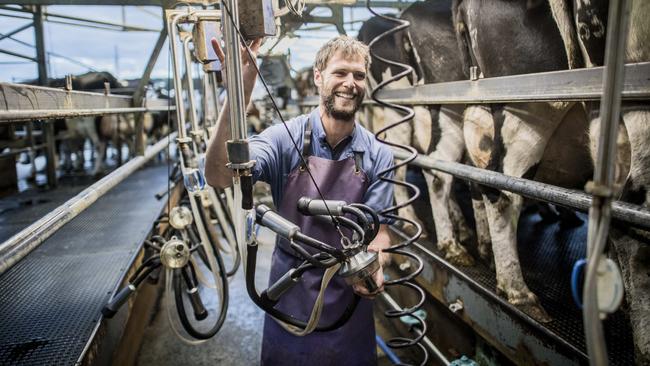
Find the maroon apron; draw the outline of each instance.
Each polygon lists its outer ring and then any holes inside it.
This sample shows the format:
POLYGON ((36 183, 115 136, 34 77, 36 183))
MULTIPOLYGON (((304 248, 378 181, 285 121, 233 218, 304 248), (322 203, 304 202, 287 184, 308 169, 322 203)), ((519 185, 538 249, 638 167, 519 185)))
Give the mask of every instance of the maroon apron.
MULTIPOLYGON (((296 336, 286 331, 267 314, 265 318, 261 358, 261 364, 269 366, 282 365, 333 365, 337 366, 358 365, 376 365, 376 346, 372 302, 362 298, 350 319, 338 329, 326 332, 315 331, 305 336, 296 336)), ((349 203, 361 203, 369 184, 367 176, 360 166, 360 159, 353 157, 337 161, 311 156, 310 125, 319 115, 312 113, 306 127, 303 152, 313 176, 325 199, 345 201, 349 203)), ((297 202, 301 197, 320 198, 306 170, 301 165, 289 174, 279 208, 279 214, 300 226, 302 233, 341 249, 339 234, 333 226, 297 212, 297 202)), ((324 269, 311 269, 304 274, 301 281, 283 295, 275 308, 300 320, 307 321, 319 291, 324 269)), ((324 304, 319 326, 330 325, 339 318, 353 298, 352 287, 336 274, 330 282, 324 296, 324 304)), ((303 260, 296 257, 285 239, 278 238, 272 259, 269 283, 273 283, 290 269, 298 266, 303 260)))

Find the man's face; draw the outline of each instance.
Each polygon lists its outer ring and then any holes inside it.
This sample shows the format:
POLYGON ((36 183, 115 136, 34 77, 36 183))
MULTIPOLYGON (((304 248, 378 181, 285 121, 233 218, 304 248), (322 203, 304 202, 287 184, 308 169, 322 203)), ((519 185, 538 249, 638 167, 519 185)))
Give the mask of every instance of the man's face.
POLYGON ((339 50, 329 61, 325 70, 314 70, 314 80, 318 88, 323 105, 327 114, 337 119, 347 121, 354 121, 355 114, 360 107, 365 93, 365 85, 366 71, 364 59, 360 56, 349 58, 345 58, 339 50))

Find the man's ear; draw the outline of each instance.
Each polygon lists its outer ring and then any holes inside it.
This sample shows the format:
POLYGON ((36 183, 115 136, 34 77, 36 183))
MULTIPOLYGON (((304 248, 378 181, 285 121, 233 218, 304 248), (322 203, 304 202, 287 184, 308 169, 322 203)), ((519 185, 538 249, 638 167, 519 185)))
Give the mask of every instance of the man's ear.
POLYGON ((322 83, 322 76, 320 71, 315 67, 313 69, 313 73, 314 83, 316 86, 320 88, 322 83))

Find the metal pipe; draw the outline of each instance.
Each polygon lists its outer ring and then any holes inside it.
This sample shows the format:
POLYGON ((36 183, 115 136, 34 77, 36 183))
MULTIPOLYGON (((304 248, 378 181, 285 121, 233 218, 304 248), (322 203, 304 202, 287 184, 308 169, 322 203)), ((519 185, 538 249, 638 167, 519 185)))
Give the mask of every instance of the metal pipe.
MULTIPOLYGON (((423 342, 436 357, 440 363, 446 365, 450 365, 450 361, 446 357, 435 345, 426 335, 422 339, 423 342)), ((380 297, 393 309, 399 311, 403 311, 400 305, 385 291, 380 293, 380 297)))
POLYGON ((47 85, 48 76, 47 69, 47 55, 45 46, 44 31, 44 13, 41 5, 34 6, 33 20, 36 51, 36 57, 38 65, 38 79, 40 85, 47 85))
POLYGON ((228 93, 228 101, 232 138, 233 141, 244 140, 246 136, 245 104, 243 92, 243 85, 240 48, 241 49, 239 38, 236 30, 239 26, 238 15, 238 5, 236 0, 223 0, 223 3, 230 12, 230 17, 226 9, 224 9, 223 20, 224 37, 226 48, 226 61, 228 93))
POLYGON ((29 23, 17 28, 10 32, 6 34, 2 34, 0 37, 0 41, 4 39, 12 36, 26 29, 31 27, 33 24, 34 23, 29 23))
POLYGON ((618 127, 620 116, 621 93, 624 77, 624 61, 630 9, 630 0, 610 1, 609 8, 606 43, 605 66, 603 77, 603 93, 600 105, 600 132, 597 157, 592 185, 594 197, 589 214, 589 226, 587 242, 587 267, 583 292, 583 318, 585 337, 590 365, 608 365, 608 358, 606 344, 602 327, 598 302, 597 271, 607 240, 611 216, 612 202, 611 194, 614 177, 618 127))
MULTIPOLYGON (((431 169, 450 174, 456 177, 486 186, 519 194, 523 196, 541 201, 553 203, 585 212, 589 210, 592 200, 591 195, 577 190, 568 189, 517 177, 508 176, 497 172, 481 169, 458 163, 433 159, 425 155, 419 155, 411 164, 424 169, 431 169)), ((612 206, 612 216, 619 220, 631 223, 639 227, 650 229, 650 209, 624 202, 615 201, 612 206)), ((395 158, 402 160, 408 158, 410 154, 398 149, 392 149, 395 158)))
POLYGON ((77 117, 86 116, 112 114, 117 114, 143 112, 170 111, 176 107, 172 106, 160 106, 158 107, 143 107, 121 108, 108 108, 86 109, 54 109, 32 110, 18 110, 0 111, 0 124, 12 122, 30 120, 51 119, 77 117))
POLYGON ((178 22, 183 15, 184 14, 174 14, 170 23, 168 20, 168 31, 172 54, 172 66, 174 70, 173 75, 175 93, 177 119, 178 125, 178 139, 186 139, 185 126, 185 114, 184 116, 185 107, 182 95, 182 82, 180 76, 180 67, 177 60, 177 38, 176 29, 178 22))
MULTIPOLYGON (((461 81, 425 84, 403 89, 389 89, 378 92, 376 96, 387 102, 412 105, 508 103, 527 102, 600 100, 603 93, 603 77, 604 66, 594 68, 569 70, 499 77, 481 79, 474 81, 461 81)), ((647 77, 650 73, 650 62, 625 64, 625 76, 622 96, 623 100, 645 100, 650 99, 650 83, 647 77)), ((300 106, 316 106, 319 101, 318 97, 309 97, 302 100, 300 106)), ((377 104, 370 100, 364 100, 363 104, 377 104)))
POLYGON ((114 187, 153 158, 161 151, 168 146, 169 141, 173 139, 174 133, 147 149, 143 156, 137 156, 128 162, 66 202, 31 225, 22 230, 0 245, 0 274, 3 273, 41 244, 61 227, 78 215, 114 187))
POLYGON ((193 76, 191 68, 192 64, 191 56, 189 46, 189 42, 192 41, 192 35, 188 33, 183 36, 182 42, 183 44, 183 54, 184 58, 185 74, 187 82, 188 90, 187 89, 188 94, 189 116, 193 134, 201 130, 200 129, 198 124, 198 120, 196 112, 196 105, 194 97, 194 90, 193 76))
POLYGON ((26 59, 33 62, 38 62, 38 60, 29 56, 24 55, 11 51, 3 49, 0 49, 0 53, 5 54, 19 58, 26 59))

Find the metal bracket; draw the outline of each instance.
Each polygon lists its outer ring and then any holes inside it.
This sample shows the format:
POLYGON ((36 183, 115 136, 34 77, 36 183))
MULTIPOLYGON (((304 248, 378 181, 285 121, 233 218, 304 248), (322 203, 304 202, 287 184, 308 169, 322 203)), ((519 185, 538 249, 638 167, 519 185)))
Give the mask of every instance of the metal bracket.
POLYGON ((586 192, 594 196, 605 198, 613 198, 613 192, 612 188, 606 185, 598 184, 593 181, 589 181, 585 186, 585 192, 586 192))

